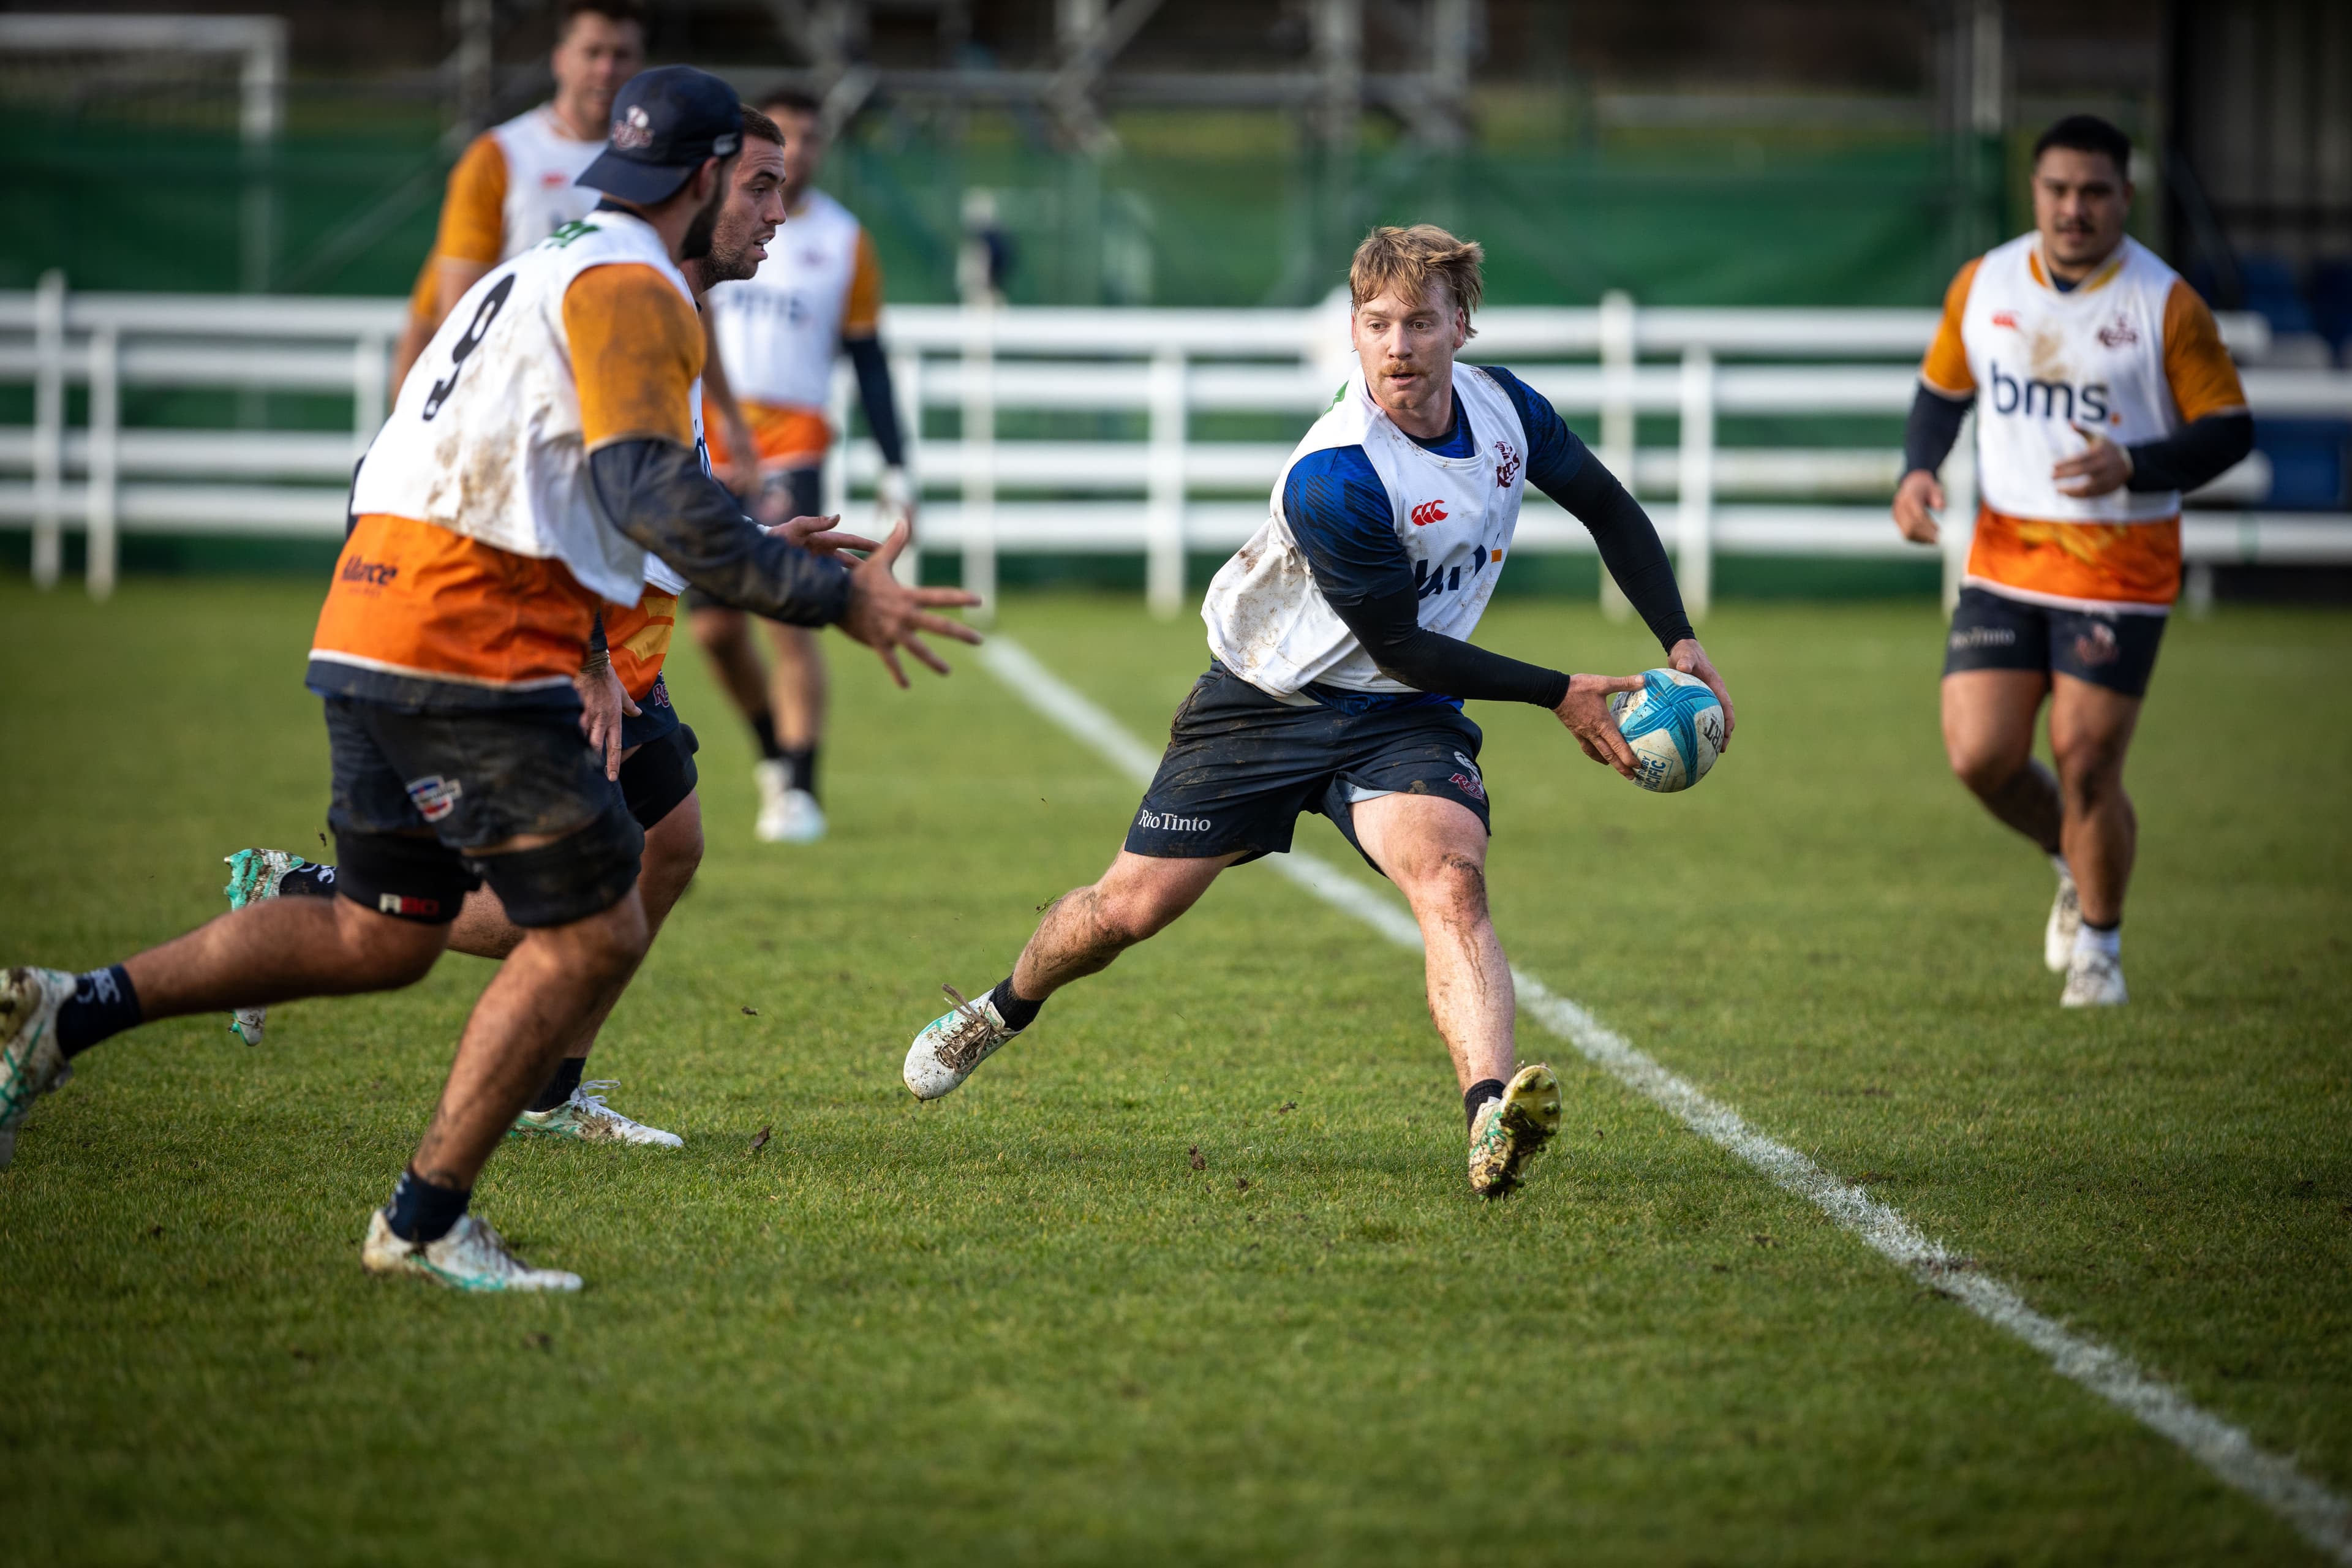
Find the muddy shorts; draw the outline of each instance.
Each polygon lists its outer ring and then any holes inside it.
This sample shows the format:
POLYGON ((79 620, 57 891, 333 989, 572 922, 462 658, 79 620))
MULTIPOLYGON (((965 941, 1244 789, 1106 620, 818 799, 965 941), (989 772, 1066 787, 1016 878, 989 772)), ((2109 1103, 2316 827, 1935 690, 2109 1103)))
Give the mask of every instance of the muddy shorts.
POLYGON ((2145 695, 2168 616, 2161 614, 2095 612, 2032 605, 1972 586, 1961 590, 1949 631, 1944 674, 1981 669, 2010 669, 2065 674, 2134 699, 2145 695))
MULTIPOLYGON (((763 476, 763 491, 782 490, 788 517, 820 515, 822 468, 813 466, 772 471, 763 476)), ((725 602, 691 584, 681 594, 681 602, 688 611, 729 607, 725 602)), ((852 528, 848 531, 862 533, 863 530, 852 528)))
POLYGON ((1242 853, 1245 860, 1290 849, 1297 816, 1311 811, 1329 817, 1362 855, 1352 824, 1352 807, 1358 800, 1396 792, 1453 799, 1474 812, 1492 830, 1487 799, 1477 761, 1483 733, 1455 706, 1437 700, 1368 707, 1358 712, 1332 705, 1292 706, 1276 700, 1213 663, 1175 713, 1166 751, 1124 844, 1129 853, 1160 858, 1199 858, 1242 853))
POLYGON ((454 921, 465 895, 486 879, 499 896, 511 921, 526 928, 567 924, 600 912, 625 898, 637 878, 644 834, 579 731, 577 712, 560 708, 421 712, 331 696, 324 700, 333 773, 329 823, 337 837, 338 893, 378 911, 429 924, 454 921), (521 835, 563 835, 541 848, 484 856, 473 852, 521 835))

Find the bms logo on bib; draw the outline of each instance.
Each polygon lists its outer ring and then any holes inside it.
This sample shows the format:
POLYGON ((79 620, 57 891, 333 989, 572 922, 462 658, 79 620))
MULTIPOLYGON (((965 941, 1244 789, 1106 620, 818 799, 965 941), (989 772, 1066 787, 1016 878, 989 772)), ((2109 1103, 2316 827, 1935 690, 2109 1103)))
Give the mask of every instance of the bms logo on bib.
POLYGON ((2004 372, 1996 361, 1990 363, 1990 405, 1995 415, 2052 419, 2071 423, 2079 419, 2104 422, 2110 418, 2111 386, 2104 382, 2086 383, 2079 388, 2064 381, 2014 376, 2004 372))

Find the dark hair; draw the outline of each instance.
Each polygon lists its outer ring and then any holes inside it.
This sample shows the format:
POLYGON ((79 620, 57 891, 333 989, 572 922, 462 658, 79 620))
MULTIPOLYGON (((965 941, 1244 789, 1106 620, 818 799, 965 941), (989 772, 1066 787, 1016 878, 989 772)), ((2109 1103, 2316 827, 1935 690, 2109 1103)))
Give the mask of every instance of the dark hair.
POLYGON ((2075 114, 2062 118, 2042 133, 2033 145, 2033 160, 2037 164, 2043 153, 2053 147, 2107 155, 2119 176, 2129 177, 2131 142, 2122 131, 2105 119, 2090 114, 2075 114))
POLYGON ((785 140, 782 132, 768 116, 748 105, 740 105, 740 133, 746 141, 756 138, 782 147, 785 140))
POLYGON ((563 0, 559 9, 555 35, 559 40, 567 37, 577 18, 583 14, 596 14, 615 24, 635 24, 642 34, 649 30, 647 8, 643 0, 563 0))
POLYGON ((793 113, 815 116, 822 113, 822 102, 812 94, 797 89, 781 87, 761 96, 759 103, 761 110, 772 111, 780 109, 793 113))

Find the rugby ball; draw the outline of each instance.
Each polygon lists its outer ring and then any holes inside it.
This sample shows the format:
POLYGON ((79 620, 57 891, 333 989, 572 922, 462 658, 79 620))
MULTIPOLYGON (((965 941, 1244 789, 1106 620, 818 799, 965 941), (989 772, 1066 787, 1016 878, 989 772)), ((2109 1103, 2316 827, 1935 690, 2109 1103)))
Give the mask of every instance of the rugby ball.
POLYGON ((1695 677, 1663 668, 1643 671, 1641 691, 1612 693, 1606 700, 1637 761, 1636 784, 1654 793, 1675 793, 1689 788, 1706 775, 1715 763, 1724 738, 1724 713, 1710 688, 1695 677))

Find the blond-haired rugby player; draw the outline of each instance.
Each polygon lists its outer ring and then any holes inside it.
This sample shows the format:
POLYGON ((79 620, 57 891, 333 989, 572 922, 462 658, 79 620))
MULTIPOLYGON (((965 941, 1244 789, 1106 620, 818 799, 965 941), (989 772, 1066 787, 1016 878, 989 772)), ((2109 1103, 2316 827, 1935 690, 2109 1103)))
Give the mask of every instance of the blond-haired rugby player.
POLYGON ((485 132, 467 146, 448 178, 434 245, 412 292, 409 317, 393 354, 392 384, 395 391, 457 300, 493 267, 539 243, 564 224, 584 217, 596 200, 596 193, 577 184, 578 176, 601 152, 615 93, 645 66, 646 11, 641 0, 562 0, 549 62, 556 88, 551 100, 485 132))
POLYGON ((326 700, 340 897, 257 900, 167 944, 81 974, 21 967, 0 973, 0 1133, 12 1150, 25 1114, 79 1052, 146 1021, 240 1005, 401 987, 431 969, 466 893, 486 879, 525 935, 475 1005, 433 1121, 362 1246, 363 1266, 472 1289, 577 1289, 576 1275, 525 1266, 467 1207, 479 1171, 585 1022, 631 975, 649 940, 637 879, 643 836, 579 729, 576 689, 600 606, 639 603, 649 549, 683 575, 767 613, 840 626, 897 668, 898 648, 936 666, 922 634, 973 635, 926 610, 966 596, 904 588, 888 574, 901 535, 850 570, 755 529, 703 468, 691 416, 704 340, 680 260, 707 253, 740 136, 740 104, 724 81, 684 67, 641 75, 616 99, 612 145, 582 177, 611 199, 477 284, 436 338, 356 478, 355 516, 315 634, 307 683, 326 700))
MULTIPOLYGON (((663 673, 682 581, 655 556, 648 556, 646 595, 629 609, 604 607, 600 623, 610 662, 579 678, 584 731, 605 752, 607 771, 646 837, 639 886, 650 933, 656 934, 694 876, 703 852, 695 735, 676 713, 663 673)), ((784 216, 782 132, 767 117, 745 107, 741 121, 743 140, 707 257, 683 260, 679 268, 698 295, 716 281, 750 276, 784 216)), ((614 1080, 584 1080, 584 1067, 610 1005, 589 1017, 551 1079, 517 1120, 516 1132, 626 1145, 679 1146, 678 1135, 638 1122, 605 1102, 614 1080)), ((247 848, 229 857, 230 880, 225 890, 233 909, 257 899, 282 896, 334 896, 337 869, 278 849, 247 848)), ((503 960, 525 934, 507 915, 495 892, 485 886, 467 895, 448 942, 458 952, 503 960)), ((824 520, 802 517, 782 525, 793 541, 829 550, 852 537, 817 531, 824 520)), ((268 1009, 252 1006, 236 1012, 230 1026, 248 1044, 260 1044, 268 1009)))
MULTIPOLYGON (((789 225, 754 276, 713 290, 705 323, 713 339, 706 389, 714 462, 765 523, 818 510, 821 468, 832 437, 826 409, 835 354, 845 353, 856 373, 867 423, 886 467, 879 489, 886 508, 911 519, 913 509, 888 363, 877 335, 883 281, 871 238, 845 206, 813 184, 828 146, 819 104, 805 94, 782 89, 760 100, 784 134, 789 225)), ((827 828, 817 794, 818 760, 827 720, 827 676, 821 643, 809 629, 768 622, 775 667, 765 672, 743 613, 690 591, 687 596, 690 628, 750 728, 761 755, 753 771, 760 802, 754 832, 764 842, 811 842, 827 828)))
POLYGON ((2036 229, 1966 264, 1948 288, 1941 323, 1921 369, 1893 514, 1906 539, 1934 544, 1945 498, 1936 475, 1974 404, 1981 503, 1943 668, 1941 720, 1951 768, 1995 816, 2052 857, 2059 887, 2045 930, 2045 963, 2066 976, 2060 1001, 2068 1007, 2125 1003, 2118 931, 2136 849, 2137 819, 2121 774, 2180 574, 2180 494, 2210 481, 2248 452, 2254 434, 2241 383, 2207 306, 2172 269, 2124 233, 2132 193, 2128 139, 2107 121, 2080 114, 2057 121, 2036 142, 2032 179, 2036 229), (2055 776, 2032 756, 2035 721, 2046 697, 2055 776))
POLYGON ((1588 755, 1631 776, 1633 759, 1604 701, 1641 680, 1561 672, 1497 656, 1468 642, 1510 553, 1524 489, 1532 482, 1581 521, 1673 664, 1724 691, 1685 616, 1667 557, 1647 516, 1540 396, 1507 371, 1457 363, 1481 295, 1480 248, 1432 226, 1375 229, 1355 252, 1349 279, 1358 372, 1298 445, 1272 491, 1270 518, 1213 578, 1202 611, 1213 663, 1173 717, 1170 745, 1119 853, 1100 880, 1057 900, 1003 982, 923 1027, 905 1058, 904 1080, 919 1099, 943 1097, 1035 1017, 1047 997, 1177 920, 1226 867, 1288 849, 1301 812, 1322 813, 1405 895, 1426 942, 1427 1005, 1452 1056, 1469 1127, 1469 1184, 1482 1195, 1507 1193, 1560 1120, 1559 1085, 1549 1068, 1516 1062, 1514 984, 1486 907, 1488 792, 1477 763, 1482 732, 1461 710, 1465 699, 1529 703, 1553 711, 1588 755))

